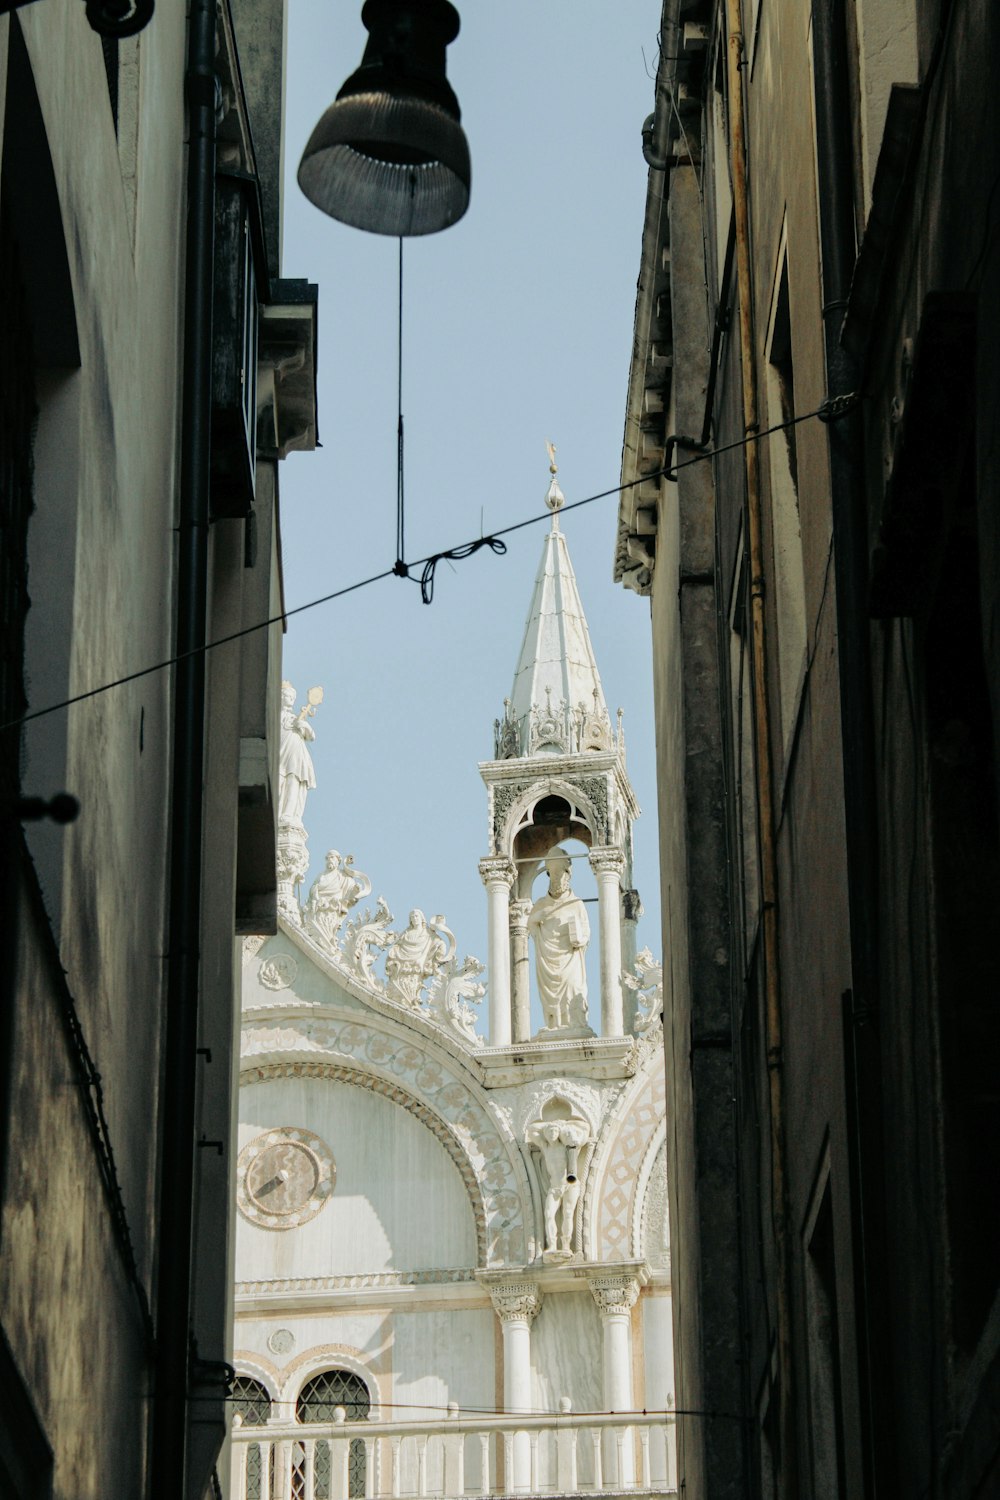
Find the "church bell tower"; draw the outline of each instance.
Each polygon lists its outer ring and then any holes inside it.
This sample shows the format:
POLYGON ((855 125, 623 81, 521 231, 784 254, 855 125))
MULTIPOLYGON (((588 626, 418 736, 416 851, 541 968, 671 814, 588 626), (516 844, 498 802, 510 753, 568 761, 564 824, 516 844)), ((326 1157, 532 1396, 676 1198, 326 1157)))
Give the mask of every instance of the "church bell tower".
POLYGON ((489 851, 478 865, 488 898, 489 1044, 494 1047, 527 1042, 623 1036, 631 1028, 620 974, 633 963, 639 902, 632 885, 632 824, 640 812, 627 773, 621 709, 611 722, 559 513, 565 502, 551 448, 550 481, 544 501, 551 514, 511 692, 495 725, 494 758, 479 765, 489 796, 489 851), (593 938, 581 901, 555 891, 568 883, 559 872, 577 864, 560 845, 567 838, 581 842, 597 883, 598 918, 593 938), (596 936, 600 958, 600 1006, 589 996, 589 1017, 584 1015, 571 976, 573 946, 583 949, 596 936), (531 1037, 532 985, 539 986, 546 1026, 531 1037), (532 902, 532 886, 544 866, 551 876, 549 897, 532 902), (532 941, 539 951, 535 974, 529 952, 532 941))

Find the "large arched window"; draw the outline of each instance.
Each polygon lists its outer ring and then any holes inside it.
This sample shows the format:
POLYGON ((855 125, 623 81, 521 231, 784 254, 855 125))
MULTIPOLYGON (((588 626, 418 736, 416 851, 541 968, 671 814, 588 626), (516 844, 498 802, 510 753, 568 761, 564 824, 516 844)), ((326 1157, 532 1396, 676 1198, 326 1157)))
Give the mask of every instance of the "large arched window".
MULTIPOLYGON (((371 1407, 371 1396, 363 1380, 352 1371, 332 1369, 317 1374, 304 1385, 296 1404, 296 1419, 303 1424, 333 1424, 337 1408, 343 1408, 348 1422, 360 1421, 368 1417, 371 1407)), ((366 1484, 366 1451, 364 1441, 355 1437, 350 1443, 348 1467, 348 1495, 351 1500, 363 1500, 366 1484)), ((314 1500, 330 1500, 332 1468, 330 1446, 325 1440, 315 1444, 314 1459, 314 1500)), ((300 1444, 293 1475, 293 1497, 304 1495, 305 1449, 300 1444)))
MULTIPOLYGON (((238 1375, 233 1385, 232 1402, 234 1412, 239 1415, 244 1426, 262 1426, 268 1422, 271 1414, 272 1400, 270 1394, 261 1382, 247 1375, 238 1375)), ((261 1443, 247 1443, 246 1455, 245 1486, 243 1500, 261 1500, 264 1461, 261 1443)), ((268 1445, 267 1449, 272 1481, 269 1492, 273 1491, 273 1448, 268 1445)))

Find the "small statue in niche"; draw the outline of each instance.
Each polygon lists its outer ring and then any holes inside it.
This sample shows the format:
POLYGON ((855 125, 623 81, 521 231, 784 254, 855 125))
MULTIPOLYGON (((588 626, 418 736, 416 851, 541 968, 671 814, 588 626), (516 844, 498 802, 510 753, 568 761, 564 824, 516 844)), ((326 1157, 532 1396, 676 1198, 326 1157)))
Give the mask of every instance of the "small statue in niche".
POLYGON ((587 1123, 579 1119, 543 1119, 527 1126, 526 1143, 539 1152, 543 1163, 544 1211, 544 1250, 542 1259, 548 1262, 572 1259, 575 1216, 581 1190, 580 1152, 590 1142, 590 1131, 587 1123))
POLYGON ((325 869, 315 880, 310 890, 305 913, 306 925, 331 949, 335 947, 337 932, 348 911, 362 899, 371 893, 371 882, 367 876, 355 870, 353 854, 342 856, 337 850, 331 850, 326 854, 325 869))
POLYGON ((549 891, 533 904, 526 927, 535 944, 537 987, 547 1031, 566 1030, 593 1035, 587 1020, 587 984, 585 956, 591 933, 584 903, 572 891, 570 881, 571 859, 564 849, 556 845, 543 861, 549 877, 549 891))
POLYGON ((306 703, 296 714, 295 709, 296 692, 291 683, 284 681, 281 686, 281 735, 279 755, 278 825, 301 828, 307 793, 316 786, 315 771, 307 743, 315 740, 315 732, 307 722, 323 699, 323 688, 314 686, 308 690, 306 703))
POLYGON ((420 1004, 422 984, 441 969, 455 953, 455 941, 442 916, 433 917, 429 923, 421 910, 415 909, 410 912, 408 927, 403 932, 394 934, 385 959, 386 989, 387 997, 405 1005, 416 1006, 420 1004))

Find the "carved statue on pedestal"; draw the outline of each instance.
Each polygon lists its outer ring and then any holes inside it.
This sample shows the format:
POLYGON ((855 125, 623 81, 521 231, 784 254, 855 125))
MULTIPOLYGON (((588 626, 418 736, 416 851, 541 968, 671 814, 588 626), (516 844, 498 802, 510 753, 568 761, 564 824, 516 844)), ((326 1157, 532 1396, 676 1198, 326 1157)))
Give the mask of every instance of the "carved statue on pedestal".
POLYGON ((548 892, 533 904, 528 917, 528 933, 534 939, 538 993, 546 1024, 540 1035, 550 1032, 569 1032, 575 1036, 594 1035, 587 1022, 587 984, 585 955, 591 933, 584 903, 572 892, 570 881, 571 859, 564 849, 558 846, 549 851, 544 862, 549 878, 548 892))
POLYGON ((387 997, 410 1007, 419 1005, 423 983, 441 970, 455 954, 455 937, 445 925, 443 916, 433 917, 429 923, 421 910, 410 911, 409 924, 403 932, 394 934, 385 958, 386 990, 387 997))
POLYGON ((307 743, 315 740, 315 732, 306 720, 314 716, 316 708, 323 700, 323 688, 315 687, 309 689, 306 704, 296 714, 295 707, 296 691, 286 680, 281 686, 281 735, 279 756, 278 826, 302 827, 307 792, 316 786, 315 771, 307 743))
POLYGON ((355 870, 353 854, 341 856, 337 850, 331 850, 326 854, 325 869, 315 880, 310 890, 305 912, 305 924, 323 944, 332 950, 336 947, 337 933, 348 911, 371 892, 372 886, 367 876, 355 870))

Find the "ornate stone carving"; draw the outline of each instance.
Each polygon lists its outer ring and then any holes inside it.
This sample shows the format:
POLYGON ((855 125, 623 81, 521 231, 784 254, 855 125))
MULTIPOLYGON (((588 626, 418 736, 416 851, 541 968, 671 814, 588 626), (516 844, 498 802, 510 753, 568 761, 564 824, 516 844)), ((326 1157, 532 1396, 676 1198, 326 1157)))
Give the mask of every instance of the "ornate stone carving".
POLYGON ((613 748, 613 737, 610 718, 601 702, 599 690, 595 687, 593 691, 593 704, 588 707, 582 704, 577 707, 575 728, 576 734, 576 749, 581 752, 588 751, 605 751, 613 748))
POLYGON ((549 1039, 553 1033, 577 1036, 594 1035, 587 1023, 587 984, 585 956, 590 934, 585 905, 570 889, 571 858, 558 846, 546 856, 545 867, 549 875, 549 891, 535 902, 528 917, 528 931, 535 944, 537 989, 546 1024, 538 1034, 540 1039, 549 1039))
POLYGON ((502 856, 490 856, 479 861, 479 872, 484 885, 488 887, 492 884, 497 882, 505 884, 510 888, 515 878, 515 868, 512 861, 502 856))
POLYGON ((588 1278, 591 1291, 602 1317, 618 1314, 627 1315, 638 1299, 641 1285, 636 1277, 619 1274, 600 1274, 588 1278))
MULTIPOLYGON (((530 1124, 542 1118, 551 1100, 559 1100, 564 1107, 562 1112, 586 1122, 595 1138, 600 1128, 602 1117, 611 1113, 624 1085, 618 1084, 602 1088, 577 1080, 558 1078, 550 1078, 526 1085, 518 1093, 516 1111, 510 1111, 510 1117, 517 1134, 523 1137, 530 1124)), ((497 1107, 502 1107, 497 1100, 497 1107)))
POLYGON ((276 991, 288 988, 295 980, 297 973, 297 962, 293 955, 282 952, 267 956, 260 964, 258 975, 261 984, 267 988, 276 991))
POLYGON ((268 938, 262 934, 255 934, 244 937, 242 943, 242 967, 247 968, 268 938))
POLYGON ((277 892, 277 906, 279 914, 295 926, 301 926, 301 913, 298 897, 298 890, 308 869, 309 858, 306 846, 307 835, 300 825, 279 826, 278 832, 276 862, 277 892))
POLYGON ((565 1093, 553 1093, 543 1106, 539 1117, 529 1124, 525 1131, 526 1144, 540 1156, 540 1183, 543 1197, 544 1239, 543 1262, 558 1262, 571 1259, 574 1253, 576 1212, 581 1192, 585 1161, 593 1141, 593 1132, 589 1121, 575 1111, 565 1093))
POLYGON ((292 1330, 285 1328, 274 1330, 267 1340, 269 1350, 275 1355, 284 1356, 292 1352, 296 1344, 295 1336, 292 1330))
POLYGON ((392 934, 385 957, 386 997, 404 1005, 419 1006, 424 982, 439 974, 456 952, 455 938, 441 915, 432 917, 429 922, 418 908, 410 912, 408 927, 401 932, 392 934))
POLYGON ((577 779, 573 778, 574 782, 589 800, 600 820, 599 835, 605 843, 610 841, 610 832, 607 781, 605 777, 592 776, 577 779))
POLYGON ((503 847, 504 830, 511 807, 533 785, 528 780, 501 783, 492 787, 492 845, 495 850, 503 847))
POLYGON ((324 871, 313 882, 304 913, 304 926, 328 949, 335 950, 338 931, 348 911, 372 892, 370 878, 354 869, 354 855, 341 856, 337 850, 330 850, 326 856, 324 871))
POLYGON ((520 758, 542 754, 572 755, 580 753, 610 751, 617 746, 609 715, 601 702, 599 689, 593 689, 592 702, 580 701, 572 704, 563 699, 553 704, 551 687, 547 686, 545 703, 535 703, 518 719, 514 714, 510 698, 504 698, 504 716, 494 722, 494 758, 498 760, 520 758))
POLYGON ((262 1280, 240 1281, 235 1282, 235 1295, 241 1297, 309 1292, 383 1288, 422 1285, 472 1283, 475 1279, 475 1271, 470 1268, 369 1273, 262 1280))
POLYGON ((315 740, 315 733, 307 721, 314 716, 316 708, 323 700, 323 688, 315 687, 309 689, 306 703, 299 711, 295 711, 296 689, 285 680, 281 686, 281 735, 279 761, 278 825, 302 828, 307 792, 316 786, 315 773, 307 742, 315 740))
POLYGON ((348 922, 342 942, 343 963, 348 972, 355 975, 376 992, 384 993, 385 987, 374 971, 375 950, 386 949, 392 938, 390 928, 394 918, 383 897, 378 896, 374 915, 369 908, 348 922))
POLYGON ((455 957, 444 964, 432 979, 428 1000, 428 1011, 431 1018, 459 1037, 467 1045, 482 1046, 484 1039, 475 1032, 476 1013, 471 1006, 480 1004, 486 992, 486 986, 477 982, 477 976, 484 972, 484 964, 468 954, 459 966, 455 957))
POLYGON ((636 993, 638 1006, 642 1008, 637 1014, 634 1028, 637 1035, 662 1027, 663 991, 663 963, 654 959, 650 949, 646 947, 636 956, 634 973, 623 972, 621 976, 623 984, 636 993))
POLYGON ((607 874, 612 874, 619 878, 623 874, 625 863, 624 856, 620 850, 612 846, 601 846, 592 848, 589 854, 589 863, 596 876, 607 874))
POLYGON ((497 760, 517 757, 520 753, 520 744, 517 724, 511 713, 511 700, 508 696, 504 701, 504 717, 495 721, 494 732, 494 753, 497 760))
POLYGON ((263 1229, 288 1229, 307 1222, 318 1214, 329 1200, 334 1188, 336 1169, 332 1155, 325 1143, 311 1131, 295 1127, 282 1127, 268 1131, 251 1141, 240 1153, 237 1165, 237 1204, 243 1216, 263 1229))
POLYGON ((502 1322, 523 1321, 530 1325, 540 1310, 542 1302, 542 1294, 536 1283, 529 1281, 513 1281, 497 1286, 489 1286, 489 1292, 494 1309, 502 1322))

